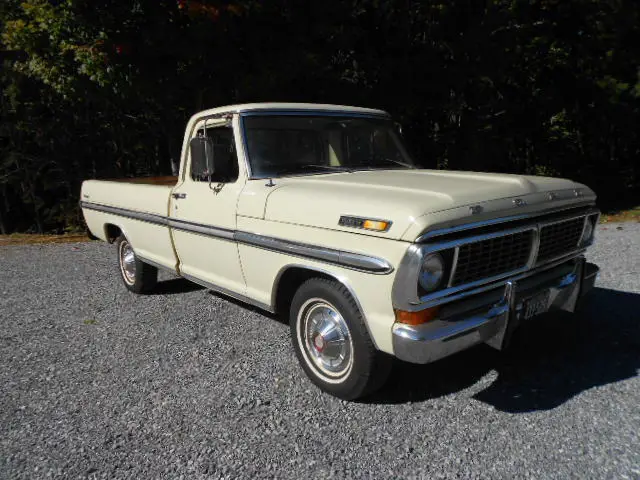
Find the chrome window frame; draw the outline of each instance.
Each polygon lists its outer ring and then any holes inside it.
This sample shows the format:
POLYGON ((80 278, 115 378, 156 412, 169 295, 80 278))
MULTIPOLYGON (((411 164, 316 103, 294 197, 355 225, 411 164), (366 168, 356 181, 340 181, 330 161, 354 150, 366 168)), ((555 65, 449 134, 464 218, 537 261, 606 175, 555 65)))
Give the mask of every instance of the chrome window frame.
MULTIPOLYGON (((541 229, 546 226, 584 217, 583 233, 590 218, 595 218, 596 225, 601 212, 597 208, 592 207, 584 211, 552 220, 543 220, 532 218, 530 223, 517 227, 490 233, 480 234, 453 240, 441 240, 435 237, 433 243, 415 243, 410 246, 398 267, 392 290, 392 302, 394 308, 410 311, 416 311, 450 302, 455 300, 500 286, 512 278, 523 278, 528 275, 557 265, 583 254, 588 246, 593 243, 593 236, 587 244, 581 245, 582 235, 574 249, 540 263, 537 258, 540 244, 541 229), (532 243, 529 257, 525 266, 508 272, 456 286, 452 286, 460 246, 518 233, 532 230, 532 243), (429 254, 454 249, 451 268, 444 288, 423 295, 419 294, 418 278, 424 258, 429 254)), ((499 218, 475 228, 503 223, 499 218)), ((455 233, 468 230, 463 226, 453 228, 449 233, 455 233)), ((523 220, 519 216, 514 220, 523 220)), ((510 221, 514 221, 513 217, 509 217, 510 221)), ((423 234, 418 240, 424 239, 423 234)))

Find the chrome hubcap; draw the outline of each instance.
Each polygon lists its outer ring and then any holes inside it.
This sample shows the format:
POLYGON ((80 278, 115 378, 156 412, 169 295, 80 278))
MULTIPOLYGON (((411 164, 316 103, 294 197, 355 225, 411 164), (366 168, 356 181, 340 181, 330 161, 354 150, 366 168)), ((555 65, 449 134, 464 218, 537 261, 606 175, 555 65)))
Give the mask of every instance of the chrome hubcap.
POLYGON ((300 333, 302 337, 303 348, 311 364, 324 375, 333 378, 344 376, 352 367, 353 359, 353 346, 348 326, 342 316, 335 307, 320 299, 311 299, 303 306, 299 320, 301 328, 300 333))
POLYGON ((120 246, 120 260, 121 270, 125 279, 128 283, 133 284, 135 281, 136 268, 135 263, 135 255, 131 246, 127 241, 123 241, 120 246))

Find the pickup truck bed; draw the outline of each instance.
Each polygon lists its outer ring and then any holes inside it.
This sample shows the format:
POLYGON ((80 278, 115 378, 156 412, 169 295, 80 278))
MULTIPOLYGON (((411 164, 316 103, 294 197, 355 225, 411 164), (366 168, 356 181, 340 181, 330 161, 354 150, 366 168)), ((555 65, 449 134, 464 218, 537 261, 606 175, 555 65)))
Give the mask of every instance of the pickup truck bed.
POLYGON ((158 176, 154 177, 140 177, 132 178, 112 179, 107 181, 119 183, 125 183, 144 184, 153 185, 170 186, 172 187, 176 185, 178 180, 178 176, 158 176))
POLYGON ((91 232, 100 239, 112 242, 121 234, 135 240, 135 250, 137 255, 150 261, 175 270, 176 261, 169 230, 162 220, 168 215, 170 194, 176 182, 176 177, 156 177, 147 179, 130 179, 102 181, 90 180, 83 183, 81 202, 85 209, 85 219, 91 232), (127 221, 115 212, 128 212, 137 217, 138 221, 127 221))

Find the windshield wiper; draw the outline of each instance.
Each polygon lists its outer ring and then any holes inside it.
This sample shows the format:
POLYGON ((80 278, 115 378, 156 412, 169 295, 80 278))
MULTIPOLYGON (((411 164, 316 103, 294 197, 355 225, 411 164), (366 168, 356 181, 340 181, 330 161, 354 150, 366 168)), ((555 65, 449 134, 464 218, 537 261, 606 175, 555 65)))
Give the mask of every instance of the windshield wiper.
POLYGON ((345 172, 352 173, 353 171, 351 168, 343 166, 322 165, 318 164, 305 164, 298 167, 303 168, 321 168, 332 171, 345 172))
MULTIPOLYGON (((283 165, 279 167, 275 173, 278 175, 303 174, 302 172, 309 169, 319 169, 326 170, 332 172, 343 172, 352 173, 353 171, 352 169, 347 167, 341 166, 335 166, 315 164, 302 164, 298 165, 283 165)), ((308 171, 304 174, 310 174, 308 171)))
POLYGON ((390 162, 398 165, 406 167, 411 169, 415 169, 417 168, 415 165, 404 162, 397 160, 385 157, 374 157, 374 160, 378 161, 379 160, 390 162))

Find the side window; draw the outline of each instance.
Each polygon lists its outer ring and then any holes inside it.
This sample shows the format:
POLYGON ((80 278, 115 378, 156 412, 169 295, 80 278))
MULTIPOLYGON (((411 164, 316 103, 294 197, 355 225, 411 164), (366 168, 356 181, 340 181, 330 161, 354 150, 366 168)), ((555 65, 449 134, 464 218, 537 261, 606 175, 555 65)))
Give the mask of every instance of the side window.
MULTIPOLYGON (((191 161, 191 176, 192 180, 197 181, 220 183, 230 183, 235 182, 238 178, 238 161, 232 127, 222 126, 224 127, 206 128, 206 136, 212 138, 215 169, 212 175, 206 169, 206 165, 198 165, 191 161)), ((199 129, 196 135, 203 135, 203 129, 199 129)))

